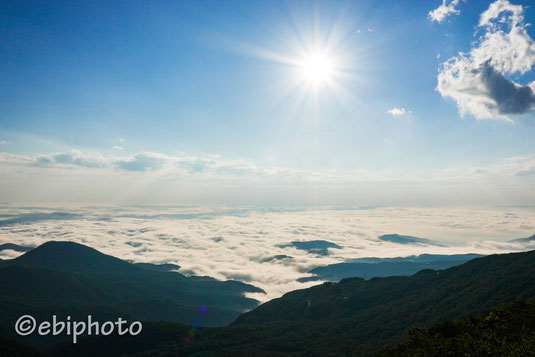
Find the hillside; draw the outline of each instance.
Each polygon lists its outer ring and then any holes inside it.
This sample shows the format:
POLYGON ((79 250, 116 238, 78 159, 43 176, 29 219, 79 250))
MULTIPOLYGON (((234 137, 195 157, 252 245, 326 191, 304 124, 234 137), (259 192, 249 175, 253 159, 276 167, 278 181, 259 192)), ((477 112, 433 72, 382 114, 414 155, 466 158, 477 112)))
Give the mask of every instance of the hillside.
MULTIPOLYGON (((49 242, 13 260, 0 263, 0 303, 2 310, 0 317, 0 327, 11 333, 14 321, 21 315, 30 314, 39 320, 48 319, 53 315, 64 316, 70 315, 74 318, 87 318, 89 312, 96 320, 115 319, 119 316, 128 320, 162 320, 180 322, 188 324, 193 322, 201 305, 208 309, 201 323, 210 326, 224 325, 235 319, 241 312, 254 307, 258 304, 256 300, 245 298, 244 292, 262 292, 257 287, 234 281, 220 281, 206 277, 187 277, 175 272, 165 272, 140 268, 135 265, 101 253, 91 248, 79 244, 67 242, 49 242)), ((33 336, 26 339, 39 345, 51 344, 50 340, 33 336)))
POLYGON ((49 355, 32 347, 29 345, 13 339, 7 336, 5 332, 0 329, 0 356, 5 357, 15 356, 18 357, 45 357, 49 356, 49 355))
POLYGON ((143 331, 146 337, 133 341, 129 339, 87 339, 76 346, 68 346, 55 350, 56 355, 82 355, 89 347, 94 354, 113 345, 116 351, 143 352, 135 355, 207 355, 224 356, 245 355, 270 356, 303 355, 311 356, 368 355, 401 342, 406 338, 408 329, 412 327, 428 327, 441 322, 454 320, 488 312, 493 308, 516 301, 529 301, 535 298, 535 251, 521 253, 495 255, 474 259, 462 265, 441 271, 424 270, 410 277, 375 278, 370 280, 355 278, 342 280, 339 284, 327 283, 307 289, 290 292, 280 298, 268 302, 249 312, 243 314, 229 326, 221 328, 206 328, 197 330, 193 343, 186 340, 185 326, 173 324, 147 324, 143 331))

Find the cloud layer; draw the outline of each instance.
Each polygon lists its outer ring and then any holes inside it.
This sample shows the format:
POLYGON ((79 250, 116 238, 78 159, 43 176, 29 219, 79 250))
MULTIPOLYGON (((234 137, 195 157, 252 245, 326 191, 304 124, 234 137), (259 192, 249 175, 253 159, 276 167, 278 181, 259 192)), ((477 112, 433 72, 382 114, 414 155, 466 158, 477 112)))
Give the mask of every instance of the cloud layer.
POLYGON ((478 119, 484 119, 497 118, 510 120, 510 116, 529 113, 535 111, 535 82, 522 85, 509 78, 514 75, 523 75, 530 71, 535 63, 535 43, 526 30, 529 24, 524 23, 523 13, 525 9, 520 5, 513 5, 506 0, 498 0, 490 5, 487 11, 481 14, 478 29, 484 31, 468 53, 460 53, 456 56, 443 63, 439 70, 437 90, 445 97, 449 97, 455 100, 461 115, 471 114, 478 119))
MULTIPOLYGON (((0 225, 0 244, 10 242, 22 245, 36 246, 50 240, 70 240, 91 246, 105 253, 136 262, 171 263, 180 265, 180 271, 187 274, 206 275, 221 279, 235 279, 254 284, 268 292, 267 296, 255 296, 263 300, 276 297, 290 290, 307 287, 315 283, 298 283, 297 279, 309 276, 306 272, 315 267, 360 257, 391 257, 425 253, 449 254, 458 253, 489 253, 522 250, 527 246, 505 242, 510 239, 528 237, 534 233, 535 212, 531 210, 513 209, 490 210, 393 208, 363 209, 298 208, 251 208, 151 207, 81 206, 67 211, 76 215, 67 220, 43 220, 21 224, 0 225), (379 240, 380 235, 392 233, 428 238, 447 246, 398 244, 379 240), (339 249, 329 249, 329 255, 316 254, 287 244, 294 241, 309 241, 322 240, 338 245, 339 249)), ((60 211, 62 207, 28 207, 0 205, 0 215, 7 219, 22 215, 45 217, 47 213, 60 211)), ((3 250, 1 258, 14 257, 16 253, 3 250)))

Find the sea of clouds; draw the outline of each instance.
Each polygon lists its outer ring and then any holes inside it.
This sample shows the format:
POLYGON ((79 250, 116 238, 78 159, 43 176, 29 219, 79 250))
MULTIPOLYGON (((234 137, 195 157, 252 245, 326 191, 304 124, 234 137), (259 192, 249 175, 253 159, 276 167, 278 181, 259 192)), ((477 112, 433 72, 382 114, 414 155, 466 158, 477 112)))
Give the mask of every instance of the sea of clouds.
MULTIPOLYGON (((317 282, 299 283, 297 279, 311 275, 306 272, 315 267, 341 262, 347 259, 362 257, 393 257, 427 253, 451 254, 458 253, 479 253, 486 254, 527 250, 531 246, 506 242, 512 239, 529 237, 535 233, 535 212, 534 208, 459 209, 427 208, 337 208, 327 207, 305 208, 238 208, 220 207, 214 208, 167 206, 143 206, 121 207, 108 206, 76 207, 21 207, 0 204, 0 242, 31 246, 37 246, 47 241, 72 241, 87 245, 107 254, 134 262, 173 263, 180 266, 179 272, 188 275, 204 275, 223 280, 232 279, 252 284, 265 290, 267 294, 254 294, 250 296, 263 301, 277 297, 289 291, 318 284, 317 282), (329 255, 319 255, 284 245, 293 241, 305 241, 324 240, 340 245, 342 249, 329 249, 329 255), (379 240, 377 236, 394 233, 431 239, 444 246, 398 244, 379 240), (280 255, 287 255, 285 259, 271 259, 280 255)), ((22 254, 11 250, 0 251, 0 258, 8 259, 22 254)))

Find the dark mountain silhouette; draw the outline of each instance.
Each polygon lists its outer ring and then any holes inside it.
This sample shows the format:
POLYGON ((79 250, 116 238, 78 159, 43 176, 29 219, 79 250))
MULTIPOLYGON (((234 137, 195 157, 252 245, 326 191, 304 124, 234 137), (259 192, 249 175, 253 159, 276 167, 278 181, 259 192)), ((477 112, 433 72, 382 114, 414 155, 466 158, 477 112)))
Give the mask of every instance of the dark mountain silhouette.
POLYGON ((387 234, 378 237, 379 240, 396 243, 401 244, 424 244, 428 245, 443 246, 439 244, 432 241, 428 239, 415 237, 411 236, 407 236, 396 234, 387 234))
POLYGON ((328 266, 314 268, 308 272, 316 276, 297 279, 302 282, 319 280, 337 282, 345 278, 354 277, 360 277, 366 279, 377 277, 398 276, 411 275, 423 269, 430 269, 439 270, 462 264, 469 260, 483 256, 476 254, 441 255, 423 254, 418 256, 414 256, 394 258, 363 258, 353 259, 346 262, 328 265, 328 266))
POLYGON ((349 263, 372 263, 395 262, 410 262, 427 263, 437 261, 458 261, 462 260, 467 261, 475 258, 479 258, 485 255, 470 253, 465 254, 453 254, 449 255, 439 254, 427 254, 413 255, 405 257, 391 257, 385 258, 369 257, 350 259, 346 261, 349 263))
MULTIPOLYGON (((180 322, 188 324, 194 321, 200 306, 207 306, 207 311, 200 324, 210 326, 227 324, 233 320, 242 312, 255 307, 258 301, 244 297, 245 292, 262 292, 262 290, 250 285, 234 281, 220 281, 207 277, 188 277, 175 272, 165 272, 140 268, 135 265, 101 253, 91 248, 71 242, 48 242, 15 259, 4 261, 0 264, 0 305, 2 309, 0 316, 0 327, 11 333, 15 321, 19 316, 30 314, 37 319, 49 319, 51 315, 65 316, 69 315, 79 319, 87 319, 88 313, 100 321, 121 318, 129 320, 162 320, 180 322)), ((26 339, 31 342, 43 344, 52 343, 53 339, 39 339, 34 336, 26 339)))
POLYGON ((13 250, 19 252, 26 252, 33 249, 35 247, 23 246, 11 243, 0 244, 0 251, 7 250, 13 250))
POLYGON ((128 272, 137 268, 132 264, 112 256, 106 255, 92 248, 73 242, 68 242, 50 241, 12 260, 12 264, 73 272, 92 272, 105 273, 128 272))
POLYGON ((328 249, 331 248, 337 249, 341 249, 342 247, 334 243, 323 240, 315 240, 311 241, 293 241, 288 244, 277 245, 281 248, 290 247, 294 247, 300 250, 304 250, 310 253, 320 255, 328 255, 329 253, 328 249))
POLYGON ((203 328, 198 330, 193 341, 185 338, 188 332, 187 326, 168 323, 146 323, 143 336, 122 340, 118 337, 87 338, 76 345, 66 345, 53 350, 56 356, 76 355, 81 356, 96 355, 108 352, 110 356, 140 352, 144 355, 207 355, 224 356, 247 355, 270 356, 350 356, 369 355, 404 341, 410 327, 426 328, 432 325, 488 312, 493 308, 516 301, 532 301, 535 297, 535 251, 520 253, 494 255, 473 259, 464 264, 441 271, 423 270, 410 277, 394 277, 365 280, 358 278, 345 279, 338 283, 326 283, 307 289, 293 291, 266 303, 249 312, 243 314, 229 326, 217 328, 203 328))

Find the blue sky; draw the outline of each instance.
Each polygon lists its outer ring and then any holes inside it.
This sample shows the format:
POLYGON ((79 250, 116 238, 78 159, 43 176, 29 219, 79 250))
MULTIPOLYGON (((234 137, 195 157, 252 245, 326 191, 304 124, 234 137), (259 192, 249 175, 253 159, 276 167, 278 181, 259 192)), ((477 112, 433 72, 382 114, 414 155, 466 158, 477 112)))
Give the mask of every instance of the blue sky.
MULTIPOLYGON (((73 182, 81 175, 104 175, 105 170, 128 181, 133 170, 176 184, 206 180, 196 175, 207 165, 220 168, 218 161, 240 163, 238 176, 252 167, 265 173, 273 168, 338 177, 327 181, 343 192, 348 182, 381 179, 420 182, 432 176, 439 181, 449 181, 452 169, 463 183, 488 185, 489 190, 515 185, 515 193, 530 192, 535 171, 534 118, 531 88, 533 54, 526 54, 518 67, 508 58, 515 49, 496 55, 481 45, 485 35, 513 35, 513 27, 526 33, 520 40, 530 44, 535 9, 520 1, 495 1, 499 16, 492 25, 478 26, 491 1, 165 1, 159 2, 71 1, 43 2, 7 1, 0 7, 0 151, 4 153, 4 183, 11 188, 7 200, 28 199, 18 195, 21 169, 13 169, 14 165, 29 167, 24 177, 27 183, 41 181, 43 176, 73 182), (479 52, 492 58, 489 66, 503 81, 480 83, 505 87, 514 81, 528 98, 524 107, 511 109, 510 101, 492 103, 492 94, 462 96, 474 89, 456 79, 443 66, 444 62, 474 49, 474 55, 456 62, 465 69, 481 65, 479 52), (327 50, 333 73, 327 81, 310 84, 297 62, 307 60, 311 53, 327 50), (204 163, 185 174, 156 173, 177 157, 204 163), (454 9, 439 22, 429 14, 442 5, 454 9), (470 177, 476 170, 487 170, 493 177, 470 177), (444 73, 444 88, 437 92, 439 71, 444 73), (521 12, 522 22, 512 19, 521 12), (93 168, 101 173, 82 171, 93 168)), ((235 184, 227 169, 225 177, 209 177, 220 185, 235 184)), ((279 179, 260 173, 263 184, 271 185, 279 179)), ((299 186, 303 179, 289 181, 299 186)), ((69 195, 58 189, 58 196, 69 195)), ((374 202, 372 194, 365 202, 374 202)))

